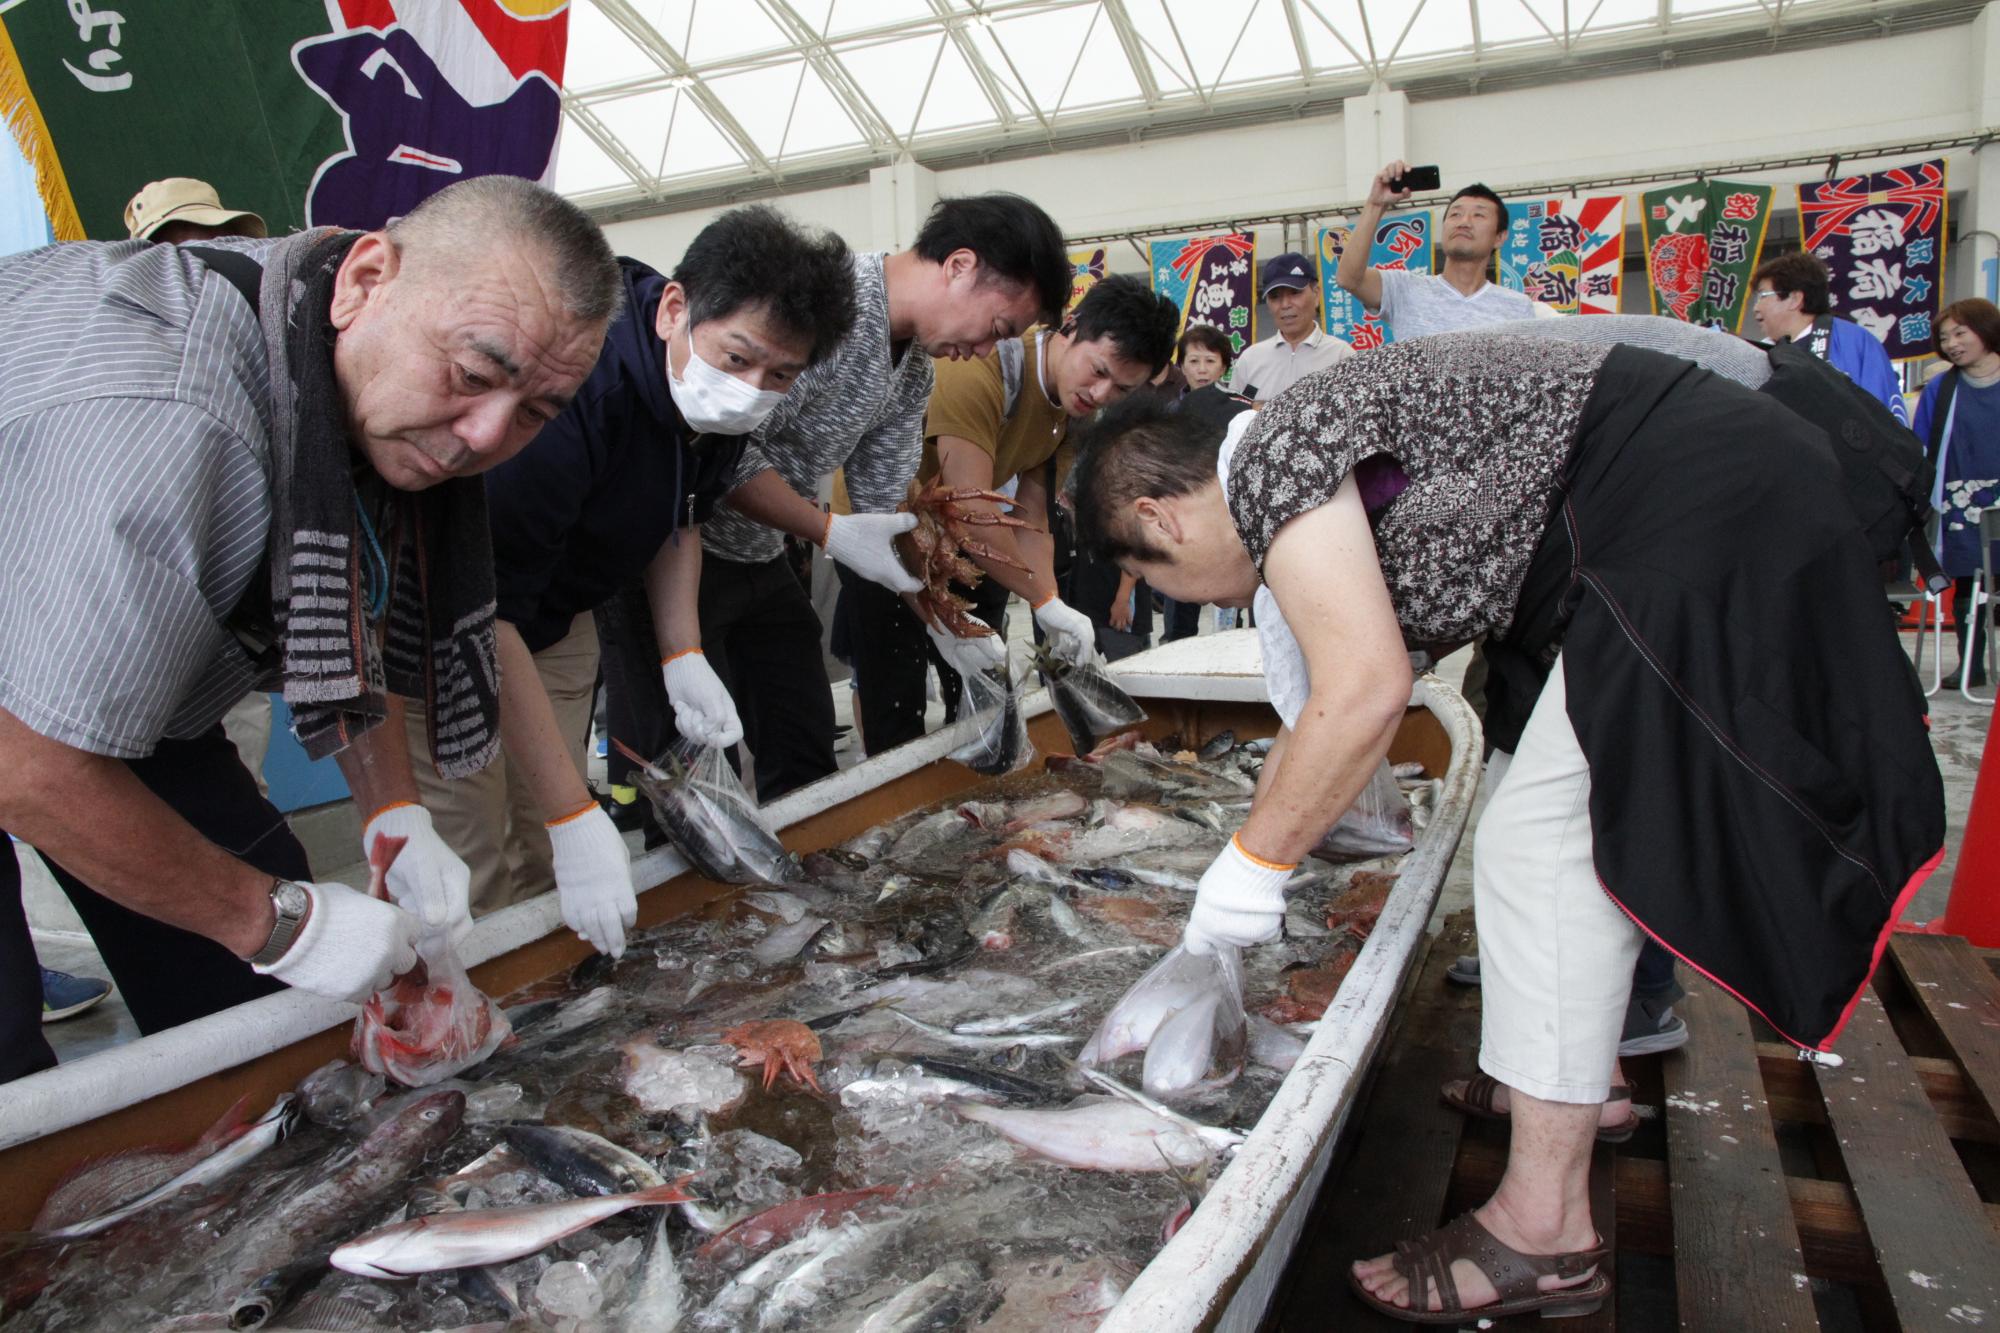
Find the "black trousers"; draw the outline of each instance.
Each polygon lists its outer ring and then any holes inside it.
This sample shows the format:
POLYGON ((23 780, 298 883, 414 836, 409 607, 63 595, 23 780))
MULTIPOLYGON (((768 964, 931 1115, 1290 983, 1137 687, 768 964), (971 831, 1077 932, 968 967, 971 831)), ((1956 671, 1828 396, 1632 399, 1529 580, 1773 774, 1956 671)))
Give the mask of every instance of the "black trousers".
POLYGON ((1165 626, 1162 636, 1163 643, 1198 635, 1202 604, 1181 602, 1167 597, 1164 601, 1162 618, 1165 626))
MULTIPOLYGON (((254 973, 250 965, 214 941, 137 913, 93 891, 53 860, 43 858, 89 931, 141 1032, 150 1034, 282 989, 281 982, 254 973)), ((261 793, 219 725, 193 740, 161 740, 152 756, 127 762, 143 784, 209 840, 266 873, 298 881, 311 878, 305 853, 281 814, 261 793)), ((39 966, 26 920, 18 865, 10 847, 0 859, 0 1082, 55 1065, 56 1060, 42 1033, 39 966)))
MULTIPOLYGON (((800 582, 783 557, 752 565, 705 556, 699 596, 704 653, 735 701, 756 765, 757 794, 761 803, 836 771, 832 699, 820 652, 820 623, 800 582)), ((662 755, 678 738, 662 677, 657 632, 643 589, 635 583, 596 611, 610 735, 650 759, 662 755)), ((614 747, 607 761, 607 777, 614 785, 633 785, 632 766, 614 747)))
POLYGON ((704 555, 699 606, 705 653, 735 702, 754 761, 758 800, 763 804, 837 770, 834 752, 835 716, 821 649, 822 625, 801 582, 785 555, 755 565, 704 555))
MULTIPOLYGON (((948 720, 956 718, 961 686, 957 674, 937 654, 923 625, 899 595, 836 565, 853 616, 852 653, 863 740, 870 755, 879 754, 924 735, 925 669, 928 664, 937 667, 948 720)), ((990 577, 972 591, 954 585, 954 591, 972 601, 974 616, 1000 633, 1009 592, 990 577)))

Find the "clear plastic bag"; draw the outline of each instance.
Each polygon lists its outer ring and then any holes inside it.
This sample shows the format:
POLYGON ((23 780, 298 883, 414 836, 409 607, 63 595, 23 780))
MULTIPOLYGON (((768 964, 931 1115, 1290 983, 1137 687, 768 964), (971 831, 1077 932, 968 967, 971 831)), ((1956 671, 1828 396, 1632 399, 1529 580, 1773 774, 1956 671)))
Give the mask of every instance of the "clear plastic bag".
POLYGON ((512 1033, 504 1011, 472 983, 450 942, 449 932, 440 931, 419 938, 417 965, 367 1000, 353 1030, 351 1049, 355 1062, 408 1088, 425 1087, 451 1077, 489 1057, 512 1033))
POLYGON ((1144 1049, 1143 1087, 1155 1096, 1184 1091, 1199 1084, 1228 1082, 1242 1069, 1247 1040, 1247 1020, 1243 1002, 1243 977, 1238 950, 1221 944, 1212 953, 1200 956, 1178 945, 1148 971, 1115 1005, 1079 1056, 1080 1064, 1095 1067, 1144 1049))
POLYGON ((948 757, 985 776, 999 776, 1019 771, 1032 761, 1035 753, 1021 709, 1010 660, 999 667, 960 675, 963 686, 958 725, 967 737, 948 757))
POLYGON ((1035 656, 1036 669, 1050 694, 1052 705, 1069 734, 1075 753, 1080 756, 1093 752, 1099 740, 1130 729, 1147 720, 1145 710, 1093 661, 1077 666, 1055 656, 1044 645, 1037 648, 1035 656))
POLYGON ((1414 844, 1414 827, 1410 806, 1388 764, 1385 760, 1346 812, 1312 851, 1325 859, 1340 861, 1363 860, 1410 851, 1414 844))
POLYGON ((652 803, 671 842, 700 874, 720 882, 784 884, 800 879, 798 861, 761 822, 757 808, 722 749, 680 739, 659 764, 645 762, 621 743, 619 747, 639 767, 634 780, 652 803))

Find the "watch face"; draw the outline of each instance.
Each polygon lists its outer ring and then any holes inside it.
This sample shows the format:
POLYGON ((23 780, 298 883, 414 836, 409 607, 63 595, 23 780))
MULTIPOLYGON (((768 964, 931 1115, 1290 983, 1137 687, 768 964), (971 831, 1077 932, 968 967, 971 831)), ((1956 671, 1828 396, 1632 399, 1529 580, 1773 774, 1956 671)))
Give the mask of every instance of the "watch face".
POLYGON ((307 909, 307 896, 302 888, 293 882, 281 880, 272 889, 272 898, 276 911, 285 916, 293 918, 303 917, 307 909))

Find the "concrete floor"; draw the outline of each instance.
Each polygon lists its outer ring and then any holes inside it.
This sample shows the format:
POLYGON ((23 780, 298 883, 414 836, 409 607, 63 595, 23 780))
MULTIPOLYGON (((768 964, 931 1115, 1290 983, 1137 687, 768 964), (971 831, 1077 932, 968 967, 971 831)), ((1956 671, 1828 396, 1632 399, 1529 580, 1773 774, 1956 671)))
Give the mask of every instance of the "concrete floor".
MULTIPOLYGON (((1915 898, 1907 919, 1921 923, 1943 913, 1994 705, 1969 703, 1954 689, 1944 689, 1931 700, 1931 739, 1943 774, 1947 811, 1947 852, 1945 862, 1915 898)), ((87 976, 106 976, 97 952, 68 903, 31 851, 16 847, 22 863, 26 902, 43 966, 87 976)), ((352 809, 344 803, 294 814, 293 822, 318 876, 361 887, 367 880, 366 864, 352 854, 358 847, 358 831, 352 809)), ((139 1035, 116 990, 91 1011, 46 1029, 60 1059, 73 1060, 139 1035)), ((1471 904, 1471 856, 1483 792, 1444 887, 1437 919, 1471 904)), ((1009 644, 1031 644, 1031 616, 1017 599, 1008 617, 1009 644)), ((1455 687, 1461 681, 1470 653, 1461 651, 1439 665, 1439 674, 1455 687)), ((837 759, 844 769, 864 757, 850 729, 837 744, 837 759)), ((851 694, 843 680, 833 687, 837 723, 851 724, 851 694)), ((942 724, 942 704, 932 700, 926 719, 931 730, 942 724)), ((604 780, 603 760, 593 757, 590 776, 595 783, 604 780)), ((1203 633, 1213 631, 1213 612, 1203 616, 1203 633)), ((638 834, 627 839, 637 853, 638 834)))

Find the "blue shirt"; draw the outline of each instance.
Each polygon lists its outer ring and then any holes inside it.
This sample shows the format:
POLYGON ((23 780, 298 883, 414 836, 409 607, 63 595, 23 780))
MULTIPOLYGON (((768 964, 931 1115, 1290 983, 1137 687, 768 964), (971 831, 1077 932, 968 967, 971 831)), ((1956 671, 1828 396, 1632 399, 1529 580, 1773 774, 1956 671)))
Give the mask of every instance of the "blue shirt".
MULTIPOLYGON (((1910 420, 1894 367, 1882 343, 1860 326, 1850 321, 1836 317, 1831 320, 1827 350, 1825 359, 1890 409, 1898 422, 1908 426, 1910 420)), ((1809 329, 1792 341, 1810 344, 1813 330, 1809 329)))
POLYGON ((2000 502, 2000 383, 1975 388, 1956 370, 1934 378, 1923 391, 1916 414, 1915 431, 1928 448, 1934 428, 1943 425, 1936 420, 1936 405, 1946 379, 1956 380, 1958 385, 1948 408, 1949 432, 1941 442, 1933 500, 1940 514, 1938 552, 1941 568, 1954 578, 1969 576, 1981 568, 1978 513, 2000 502))
POLYGON ((532 652, 560 641, 577 615, 594 610, 620 589, 637 581, 665 543, 681 529, 704 523, 726 491, 747 438, 691 432, 672 400, 666 377, 666 346, 654 329, 665 277, 637 260, 620 258, 627 293, 622 313, 609 330, 598 362, 567 409, 522 452, 486 475, 495 564, 498 618, 515 626, 532 652))

